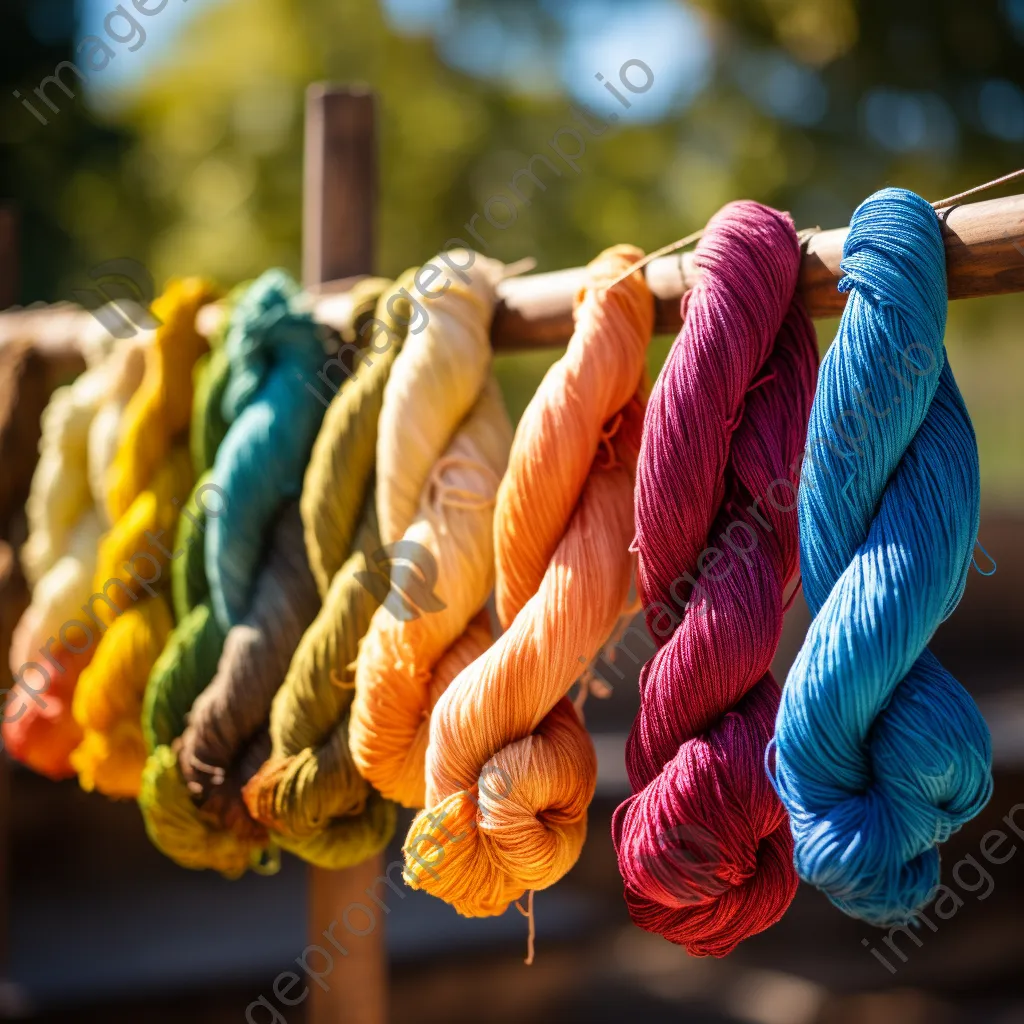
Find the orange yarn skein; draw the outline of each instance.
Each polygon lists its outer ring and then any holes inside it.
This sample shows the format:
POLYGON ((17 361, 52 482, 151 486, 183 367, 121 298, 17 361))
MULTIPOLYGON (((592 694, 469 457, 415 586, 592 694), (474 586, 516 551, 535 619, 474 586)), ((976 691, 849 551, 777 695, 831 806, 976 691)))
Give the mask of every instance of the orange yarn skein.
POLYGON ((645 402, 645 355, 653 328, 653 298, 640 271, 611 288, 606 286, 643 254, 632 246, 607 249, 589 267, 589 284, 575 300, 575 331, 564 356, 549 371, 524 414, 515 435, 507 473, 499 489, 495 518, 498 614, 506 633, 450 684, 433 709, 426 763, 426 809, 414 819, 405 848, 405 881, 444 899, 467 917, 500 914, 527 890, 546 889, 574 865, 586 835, 586 813, 596 782, 596 759, 591 741, 565 692, 610 636, 626 603, 632 567, 629 545, 633 535, 632 491, 645 402))

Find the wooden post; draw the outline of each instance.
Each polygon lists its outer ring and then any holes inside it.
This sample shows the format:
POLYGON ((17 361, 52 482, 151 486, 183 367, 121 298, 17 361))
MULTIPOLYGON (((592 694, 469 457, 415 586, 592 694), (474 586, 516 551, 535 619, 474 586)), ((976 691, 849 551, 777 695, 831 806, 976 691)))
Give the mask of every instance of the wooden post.
POLYGON ((0 209, 0 311, 17 303, 20 289, 20 285, 18 216, 16 208, 11 204, 1 204, 0 209))
MULTIPOLYGON (((315 291, 326 282, 373 272, 373 228, 376 192, 375 102, 370 91, 315 84, 307 90, 304 198, 303 276, 306 288, 315 291)), ((329 990, 311 986, 307 1024, 384 1024, 387 1019, 387 965, 383 917, 378 913, 374 930, 345 942, 349 954, 337 961, 329 979, 329 990)), ((367 905, 367 890, 373 891, 373 882, 383 871, 383 859, 379 854, 355 868, 340 872, 310 868, 308 943, 325 946, 323 933, 335 920, 344 934, 343 913, 352 903, 367 905)), ((365 923, 359 909, 354 911, 360 929, 365 923)))
POLYGON ((306 106, 303 238, 303 282, 308 289, 315 290, 326 282, 371 273, 374 259, 374 221, 377 175, 375 117, 375 98, 368 89, 361 87, 340 87, 316 83, 307 88, 306 106))

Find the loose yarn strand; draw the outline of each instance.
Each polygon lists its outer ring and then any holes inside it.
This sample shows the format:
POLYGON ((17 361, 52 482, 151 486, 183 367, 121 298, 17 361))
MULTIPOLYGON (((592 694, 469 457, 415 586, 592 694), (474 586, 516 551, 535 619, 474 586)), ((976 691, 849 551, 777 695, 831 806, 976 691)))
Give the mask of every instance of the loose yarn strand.
POLYGON ((964 199, 987 190, 1010 182, 1024 176, 1024 168, 1022 168, 985 183, 931 204, 936 211, 958 203, 964 199))

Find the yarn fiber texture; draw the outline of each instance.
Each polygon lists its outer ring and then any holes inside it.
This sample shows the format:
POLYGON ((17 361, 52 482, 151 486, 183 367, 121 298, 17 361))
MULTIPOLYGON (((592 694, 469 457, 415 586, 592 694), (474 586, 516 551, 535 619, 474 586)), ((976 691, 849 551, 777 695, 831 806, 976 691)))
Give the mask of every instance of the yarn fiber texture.
POLYGON ((205 339, 196 331, 195 320, 200 307, 217 296, 209 284, 196 278, 172 282, 152 307, 161 324, 146 352, 144 377, 124 412, 119 449, 106 475, 108 512, 117 518, 100 544, 90 610, 89 645, 95 653, 78 680, 71 709, 83 735, 70 760, 84 789, 96 789, 112 797, 136 797, 146 752, 141 723, 142 704, 148 677, 172 630, 173 618, 165 593, 169 581, 172 550, 166 542, 174 537, 181 502, 190 492, 194 478, 186 438, 192 411, 192 373, 195 362, 208 349, 205 339))
POLYGON ((99 363, 94 362, 72 385, 56 390, 43 413, 39 460, 32 481, 26 511, 30 533, 21 553, 27 576, 34 581, 32 600, 13 631, 10 650, 11 672, 18 672, 27 662, 43 663, 50 677, 49 687, 39 701, 19 693, 3 723, 4 741, 11 754, 34 770, 57 780, 75 774, 68 757, 81 740, 81 730, 72 716, 71 703, 78 676, 91 657, 91 649, 73 655, 59 640, 63 625, 82 616, 91 594, 99 541, 107 525, 101 495, 92 491, 115 454, 108 438, 114 437, 128 398, 141 381, 144 360, 141 340, 133 339, 114 351, 96 347, 99 363), (60 672, 45 656, 46 643, 57 640, 51 647, 60 672))
POLYGON ((414 819, 405 846, 405 881, 444 899, 466 916, 498 915, 526 891, 552 886, 575 864, 585 837, 587 810, 597 778, 593 745, 565 692, 604 645, 624 609, 631 575, 632 488, 644 406, 645 355, 653 327, 654 300, 640 271, 611 288, 605 287, 643 255, 631 245, 608 249, 590 264, 587 285, 575 299, 575 329, 564 356, 549 370, 519 423, 495 508, 496 604, 504 635, 457 676, 436 702, 431 717, 425 772, 426 809, 414 819))
POLYGON ((225 510, 210 522, 205 539, 206 565, 214 612, 224 630, 238 623, 248 611, 254 585, 272 525, 285 502, 299 497, 305 466, 325 408, 309 395, 300 380, 312 377, 324 363, 323 332, 310 315, 297 309, 298 285, 281 269, 266 271, 240 298, 232 312, 223 349, 231 365, 231 376, 222 398, 222 411, 230 426, 214 460, 213 477, 224 496, 225 510))
POLYGON ((751 201, 728 204, 709 221, 695 253, 703 276, 682 301, 683 325, 652 393, 645 420, 635 495, 638 586, 657 651, 639 675, 641 703, 625 749, 632 794, 613 815, 612 830, 628 908, 635 924, 685 947, 693 955, 725 956, 742 940, 777 922, 791 902, 797 885, 787 818, 762 766, 781 692, 769 669, 782 629, 785 589, 797 570, 798 548, 795 483, 815 381, 817 350, 813 326, 795 292, 801 251, 790 216, 751 201))
POLYGON ((413 317, 408 297, 416 272, 410 269, 393 285, 378 279, 363 282, 354 292, 353 327, 342 336, 352 358, 343 382, 327 410, 305 474, 300 504, 308 557, 323 605, 296 647, 283 682, 273 700, 270 717, 271 755, 243 791, 251 815, 265 825, 282 847, 321 867, 336 869, 356 864, 384 848, 395 827, 395 806, 375 792, 356 770, 349 744, 349 717, 358 647, 378 603, 377 593, 360 582, 380 545, 375 506, 374 471, 378 426, 385 386, 413 317))
POLYGON ((801 566, 804 590, 814 618, 786 683, 775 731, 775 781, 790 815, 798 872, 846 912, 880 926, 905 923, 928 902, 939 880, 939 844, 982 810, 991 793, 991 741, 985 722, 970 696, 926 648, 939 623, 952 613, 964 590, 979 525, 980 491, 977 446, 971 422, 949 366, 943 343, 947 303, 944 247, 936 213, 924 200, 907 190, 884 189, 864 201, 854 214, 844 246, 840 289, 850 293, 835 341, 825 357, 811 414, 799 499, 801 566))
POLYGON ((454 677, 488 648, 492 640, 489 619, 484 606, 494 586, 494 508, 499 483, 507 465, 512 429, 491 366, 490 326, 503 265, 476 254, 468 271, 469 282, 455 281, 429 304, 429 317, 423 330, 408 337, 387 383, 379 422, 377 510, 385 559, 394 596, 377 609, 359 651, 349 734, 353 757, 361 774, 383 795, 413 809, 424 806, 424 765, 432 708, 454 677), (414 504, 409 500, 417 481, 420 488, 414 504))

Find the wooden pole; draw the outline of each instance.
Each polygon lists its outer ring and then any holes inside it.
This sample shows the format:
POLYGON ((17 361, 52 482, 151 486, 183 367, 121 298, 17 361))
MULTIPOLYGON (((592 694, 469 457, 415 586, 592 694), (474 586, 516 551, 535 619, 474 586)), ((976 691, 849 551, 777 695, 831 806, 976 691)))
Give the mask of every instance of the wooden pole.
MULTIPOLYGON (((1009 197, 955 206, 939 212, 946 246, 948 289, 951 300, 1024 291, 1024 194, 1009 197)), ((500 301, 492 327, 493 348, 504 351, 563 346, 572 334, 572 297, 586 281, 585 267, 508 279, 499 286, 500 301)), ((847 298, 835 288, 842 275, 839 266, 847 227, 813 233, 806 241, 798 288, 813 318, 840 316, 847 298)), ((699 278, 701 272, 693 252, 656 258, 644 270, 656 302, 656 331, 673 334, 680 328, 679 299, 699 278)), ((352 272, 358 261, 340 262, 342 279, 306 282, 314 294, 313 312, 322 322, 341 327, 352 310, 346 292, 362 274, 352 272)), ((65 309, 0 313, 0 346, 19 332, 18 318, 39 316, 53 322, 45 333, 56 345, 88 313, 69 306, 65 309)), ((223 316, 223 306, 212 305, 200 311, 200 331, 213 331, 223 316)))
MULTIPOLYGON (((373 227, 376 186, 376 152, 373 96, 366 90, 341 88, 316 84, 307 90, 305 157, 303 271, 305 287, 313 292, 329 281, 373 272, 373 227)), ((311 985, 307 1024, 384 1024, 387 1018, 387 970, 384 921, 379 914, 373 931, 344 942, 349 954, 338 961, 330 975, 328 990, 311 985)), ((324 932, 336 921, 341 927, 334 934, 344 934, 343 913, 353 903, 367 905, 367 890, 374 892, 374 880, 383 873, 383 859, 379 854, 355 868, 339 872, 310 868, 308 934, 310 944, 325 945, 324 932)))
MULTIPOLYGON (((952 207, 938 212, 945 240, 949 297, 955 299, 1024 291, 1024 194, 952 207)), ((495 349, 510 350, 563 345, 572 334, 572 298, 585 279, 583 267, 511 279, 500 285, 501 302, 492 325, 492 338, 495 349)), ((798 288, 813 318, 840 316, 847 298, 835 288, 842 275, 839 264, 848 227, 811 234, 805 246, 798 288)), ((700 277, 700 269, 693 251, 657 258, 646 267, 646 276, 656 300, 656 332, 674 334, 681 327, 679 301, 700 277)))

